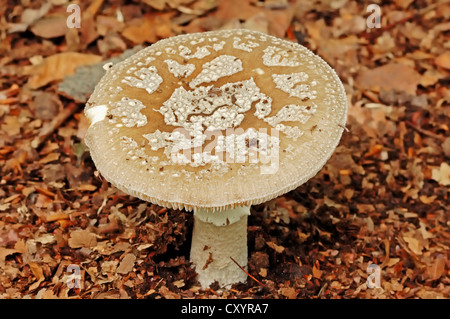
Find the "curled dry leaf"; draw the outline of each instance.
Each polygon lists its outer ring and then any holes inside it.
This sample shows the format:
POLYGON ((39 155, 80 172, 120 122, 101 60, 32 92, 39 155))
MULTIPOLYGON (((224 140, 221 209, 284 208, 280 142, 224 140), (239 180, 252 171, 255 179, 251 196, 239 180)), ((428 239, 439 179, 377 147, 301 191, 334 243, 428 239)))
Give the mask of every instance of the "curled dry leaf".
POLYGON ((11 33, 18 32, 22 32, 26 30, 29 26, 42 17, 50 10, 52 6, 51 2, 46 2, 38 9, 33 9, 27 8, 23 11, 21 16, 20 23, 15 23, 9 24, 8 28, 8 32, 11 33))
POLYGON ((36 277, 37 281, 30 286, 29 289, 29 290, 33 290, 39 287, 40 283, 45 280, 45 278, 42 267, 37 263, 35 262, 31 262, 30 261, 29 266, 34 276, 36 277))
POLYGON ((17 253, 21 252, 15 249, 10 249, 2 247, 0 247, 0 262, 5 262, 5 258, 10 255, 17 253))

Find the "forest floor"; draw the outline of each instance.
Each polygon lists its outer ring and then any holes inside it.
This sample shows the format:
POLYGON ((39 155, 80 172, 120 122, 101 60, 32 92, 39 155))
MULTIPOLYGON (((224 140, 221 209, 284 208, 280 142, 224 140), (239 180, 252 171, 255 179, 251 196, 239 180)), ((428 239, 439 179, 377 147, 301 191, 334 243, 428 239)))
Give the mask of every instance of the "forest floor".
POLYGON ((450 294, 450 199, 450 136, 450 5, 449 1, 415 0, 393 0, 380 3, 380 28, 370 28, 376 21, 367 9, 371 1, 205 0, 144 0, 140 3, 118 0, 81 1, 81 28, 68 28, 67 23, 71 18, 67 0, 35 1, 7 1, 0 9, 0 298, 261 298, 265 299, 332 298, 448 298, 450 294), (252 29, 300 43, 324 58, 337 72, 345 86, 349 103, 347 128, 335 153, 319 174, 297 189, 264 204, 253 206, 248 227, 249 262, 248 271, 254 279, 225 288, 214 285, 209 289, 201 290, 188 258, 193 221, 191 213, 156 206, 127 195, 108 184, 95 169, 83 142, 88 123, 83 114, 84 104, 103 71, 102 64, 167 37, 179 34, 236 27, 252 29), (369 264, 378 265, 380 284, 379 288, 368 288, 367 280, 373 278, 369 264), (73 269, 80 270, 80 285, 69 285, 73 269))

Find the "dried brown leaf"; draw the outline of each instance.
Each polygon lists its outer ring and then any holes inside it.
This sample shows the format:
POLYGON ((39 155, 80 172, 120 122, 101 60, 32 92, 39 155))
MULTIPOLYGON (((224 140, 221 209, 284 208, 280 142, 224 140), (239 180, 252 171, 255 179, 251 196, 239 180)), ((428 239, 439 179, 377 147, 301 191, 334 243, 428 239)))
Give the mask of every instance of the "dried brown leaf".
POLYGON ((155 9, 160 11, 164 9, 166 4, 166 0, 143 0, 144 3, 150 6, 155 9))
POLYGON ((446 186, 450 185, 450 165, 445 162, 442 162, 440 166, 440 167, 432 169, 432 179, 436 181, 440 184, 444 186, 446 186))
POLYGON ((429 279, 434 280, 436 280, 440 278, 445 272, 445 267, 446 261, 442 255, 439 255, 430 266, 426 268, 426 273, 429 277, 429 279))
POLYGON ((298 292, 296 292, 295 288, 291 287, 283 287, 278 290, 278 293, 288 298, 289 299, 296 299, 297 295, 298 297, 298 292))
POLYGON ((410 94, 414 95, 416 91, 417 87, 421 80, 420 74, 413 68, 407 65, 398 63, 390 63, 377 68, 365 70, 359 73, 356 79, 356 85, 362 89, 379 90, 383 88, 387 90, 392 89, 401 92, 403 91, 410 94))
POLYGON ((116 271, 117 273, 122 274, 127 274, 131 271, 132 271, 136 260, 136 256, 133 254, 129 253, 125 255, 125 256, 120 263, 116 271))
POLYGON ((125 38, 131 41, 136 44, 141 44, 145 42, 153 43, 162 38, 166 38, 171 36, 171 25, 170 18, 173 16, 174 12, 170 12, 168 13, 160 14, 146 15, 140 18, 135 19, 132 24, 125 28, 122 34, 125 38))
POLYGON ((69 246, 72 248, 80 248, 84 247, 89 248, 96 247, 97 243, 96 235, 92 233, 88 230, 76 230, 71 232, 70 237, 68 241, 69 246))
POLYGON ((166 286, 162 286, 159 290, 160 295, 166 299, 180 299, 181 297, 181 296, 169 290, 166 286))
POLYGON ((277 253, 282 253, 285 249, 285 247, 278 245, 273 242, 267 242, 267 244, 270 248, 274 249, 277 253))
POLYGON ((67 27, 67 17, 62 15, 53 15, 39 20, 31 26, 30 30, 37 36, 48 39, 53 38, 64 36, 69 29, 67 27))
POLYGON ((0 262, 4 262, 6 257, 13 254, 18 253, 20 253, 21 252, 15 249, 10 249, 2 247, 0 247, 0 262))
POLYGON ((25 31, 28 27, 36 21, 44 16, 50 10, 52 6, 51 2, 46 2, 38 9, 33 9, 27 8, 23 11, 21 16, 20 23, 17 23, 9 24, 8 28, 8 32, 10 33, 17 32, 21 32, 25 31))
POLYGON ((419 240, 413 237, 408 235, 404 235, 403 238, 408 245, 408 246, 414 254, 419 255, 423 254, 422 253, 423 247, 419 240))
POLYGON ((45 164, 56 161, 59 159, 60 155, 60 153, 50 153, 43 158, 39 160, 39 163, 44 164, 45 164))
POLYGON ((436 65, 445 69, 450 69, 450 51, 446 51, 437 57, 436 57, 435 61, 434 61, 436 65))
POLYGON ((317 265, 313 265, 312 272, 313 277, 319 279, 321 278, 323 271, 322 271, 317 267, 315 266, 317 265))
POLYGON ((28 84, 31 89, 36 89, 54 81, 63 79, 67 75, 73 74, 78 66, 97 63, 102 60, 101 56, 90 54, 86 54, 74 52, 66 52, 53 55, 44 59, 42 63, 33 67, 30 73, 28 84))

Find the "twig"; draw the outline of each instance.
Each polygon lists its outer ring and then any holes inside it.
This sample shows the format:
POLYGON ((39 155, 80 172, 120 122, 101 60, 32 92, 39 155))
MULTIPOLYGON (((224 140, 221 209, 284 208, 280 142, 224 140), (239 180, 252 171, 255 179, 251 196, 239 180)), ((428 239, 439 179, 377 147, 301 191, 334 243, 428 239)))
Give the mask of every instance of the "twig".
POLYGON ((220 296, 216 291, 211 288, 209 288, 209 291, 215 295, 218 296, 220 296))
POLYGON ((34 148, 39 148, 49 137, 53 132, 57 129, 70 117, 75 113, 78 108, 77 104, 72 102, 67 105, 52 121, 44 125, 39 135, 32 140, 31 145, 34 148))
POLYGON ((320 297, 323 292, 327 287, 328 286, 328 282, 325 282, 323 286, 321 288, 317 296, 320 297))
POLYGON ((253 276, 251 275, 241 266, 230 256, 230 259, 243 271, 251 278, 259 284, 264 287, 266 286, 258 280, 253 276))
POLYGON ((423 129, 419 127, 418 127, 412 123, 408 121, 405 121, 406 124, 412 128, 420 133, 421 133, 427 136, 438 140, 442 142, 446 139, 442 136, 438 135, 434 133, 423 129))

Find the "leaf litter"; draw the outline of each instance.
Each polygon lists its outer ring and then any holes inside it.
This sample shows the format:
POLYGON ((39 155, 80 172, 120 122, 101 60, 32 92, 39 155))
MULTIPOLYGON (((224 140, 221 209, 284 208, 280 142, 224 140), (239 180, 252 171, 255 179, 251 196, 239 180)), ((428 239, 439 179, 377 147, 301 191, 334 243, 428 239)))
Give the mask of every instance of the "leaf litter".
POLYGON ((268 299, 325 298, 446 298, 450 297, 449 148, 449 61, 448 40, 450 8, 448 1, 394 1, 382 5, 383 18, 381 29, 368 29, 365 24, 367 1, 318 1, 311 3, 296 1, 263 1, 245 0, 234 6, 225 0, 168 0, 133 2, 100 0, 81 5, 83 28, 55 31, 66 15, 64 2, 57 1, 20 4, 9 3, 0 9, 7 20, 0 27, 5 36, 0 49, 0 172, 0 298, 264 298, 268 299), (349 102, 347 129, 334 155, 319 174, 303 185, 279 198, 253 207, 248 226, 249 259, 248 272, 254 279, 225 289, 217 285, 201 290, 189 261, 189 240, 193 223, 191 214, 146 203, 120 192, 100 177, 84 147, 83 136, 88 124, 82 113, 83 105, 103 72, 103 63, 119 61, 135 50, 169 36, 231 27, 250 28, 301 43, 320 55, 336 69, 345 86, 349 102), (367 288, 367 266, 372 263, 381 266, 381 288, 367 288), (70 288, 70 264, 80 268, 81 288, 70 288))

